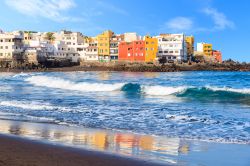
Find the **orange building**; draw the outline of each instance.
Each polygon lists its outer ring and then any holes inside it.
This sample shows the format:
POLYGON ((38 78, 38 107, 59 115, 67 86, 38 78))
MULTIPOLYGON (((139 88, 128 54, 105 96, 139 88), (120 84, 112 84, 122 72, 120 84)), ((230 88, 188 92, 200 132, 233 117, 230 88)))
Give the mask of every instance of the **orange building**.
POLYGON ((141 62, 143 62, 145 61, 145 41, 141 40, 136 40, 138 41, 128 42, 121 42, 119 45, 119 50, 118 59, 121 61, 141 62))
POLYGON ((221 63, 222 61, 222 53, 221 52, 217 50, 213 50, 212 53, 212 54, 216 61, 217 62, 221 63))
POLYGON ((146 52, 145 59, 146 62, 152 62, 156 61, 156 59, 158 51, 158 40, 159 39, 155 38, 149 36, 145 36, 145 48, 146 52))

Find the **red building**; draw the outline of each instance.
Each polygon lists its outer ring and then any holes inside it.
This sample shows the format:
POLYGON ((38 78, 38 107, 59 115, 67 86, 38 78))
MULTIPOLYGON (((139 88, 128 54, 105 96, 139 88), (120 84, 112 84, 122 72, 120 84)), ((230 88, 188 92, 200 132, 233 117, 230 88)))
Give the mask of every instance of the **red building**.
POLYGON ((141 40, 136 40, 138 41, 128 42, 121 42, 119 45, 119 50, 118 59, 121 61, 130 61, 134 62, 135 61, 140 62, 144 62, 145 60, 145 41, 141 40))
POLYGON ((213 50, 212 53, 213 56, 217 62, 221 63, 222 61, 222 53, 221 52, 217 50, 213 50))

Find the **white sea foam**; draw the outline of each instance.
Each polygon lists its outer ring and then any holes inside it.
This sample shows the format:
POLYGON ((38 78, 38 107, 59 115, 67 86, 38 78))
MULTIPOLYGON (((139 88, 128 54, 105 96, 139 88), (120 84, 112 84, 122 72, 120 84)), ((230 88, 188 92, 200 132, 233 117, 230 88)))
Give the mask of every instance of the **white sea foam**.
POLYGON ((239 89, 226 87, 218 87, 206 86, 207 89, 214 91, 224 91, 238 93, 246 94, 250 94, 250 89, 248 88, 239 89))
POLYGON ((0 101, 0 106, 11 107, 19 108, 29 110, 51 110, 58 109, 58 107, 54 106, 50 105, 52 104, 46 103, 42 103, 35 101, 27 102, 29 101, 0 101))
POLYGON ((162 96, 171 95, 183 92, 188 88, 183 86, 178 87, 174 87, 158 86, 143 86, 143 92, 147 95, 158 96, 162 96))
POLYGON ((99 83, 89 83, 85 82, 77 83, 59 78, 50 77, 42 76, 33 76, 26 79, 25 80, 31 84, 35 85, 36 86, 40 86, 44 87, 62 89, 67 90, 71 90, 87 92, 98 92, 112 91, 119 90, 126 84, 124 83, 107 84, 99 83))

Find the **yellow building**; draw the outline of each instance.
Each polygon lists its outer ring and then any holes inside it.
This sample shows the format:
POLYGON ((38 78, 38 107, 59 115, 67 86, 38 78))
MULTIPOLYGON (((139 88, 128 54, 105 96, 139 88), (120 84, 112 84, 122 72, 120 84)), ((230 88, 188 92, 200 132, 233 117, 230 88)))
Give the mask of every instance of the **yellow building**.
POLYGON ((213 47, 212 49, 212 44, 206 43, 197 43, 197 51, 199 52, 203 52, 205 56, 212 56, 213 52, 212 54, 213 47))
POLYGON ((113 37, 114 32, 113 32, 109 30, 107 31, 105 31, 101 34, 97 36, 98 46, 98 52, 99 60, 104 61, 108 61, 110 58, 110 42, 112 35, 113 37))
POLYGON ((187 52, 188 60, 190 60, 190 59, 194 54, 194 36, 186 36, 185 39, 187 47, 187 52))
POLYGON ((146 52, 145 56, 146 54, 145 58, 145 62, 152 62, 156 61, 157 54, 158 50, 158 42, 157 38, 154 38, 149 36, 145 36, 145 50, 146 48, 145 54, 146 52))

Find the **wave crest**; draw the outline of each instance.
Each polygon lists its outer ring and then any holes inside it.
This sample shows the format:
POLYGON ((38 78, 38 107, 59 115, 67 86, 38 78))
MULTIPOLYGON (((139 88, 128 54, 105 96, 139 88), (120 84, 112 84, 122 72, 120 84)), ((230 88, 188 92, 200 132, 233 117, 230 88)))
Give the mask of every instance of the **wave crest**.
POLYGON ((40 86, 44 87, 61 89, 68 90, 80 91, 87 92, 98 92, 98 91, 102 92, 107 91, 111 91, 120 90, 124 85, 124 83, 109 84, 97 83, 88 83, 84 82, 80 83, 76 83, 66 80, 58 78, 42 76, 33 76, 28 78, 24 81, 26 81, 36 86, 40 86))

